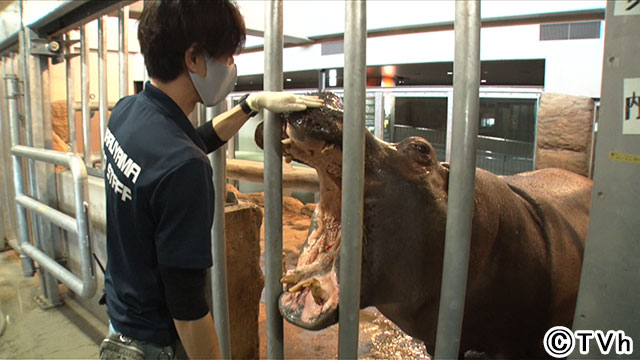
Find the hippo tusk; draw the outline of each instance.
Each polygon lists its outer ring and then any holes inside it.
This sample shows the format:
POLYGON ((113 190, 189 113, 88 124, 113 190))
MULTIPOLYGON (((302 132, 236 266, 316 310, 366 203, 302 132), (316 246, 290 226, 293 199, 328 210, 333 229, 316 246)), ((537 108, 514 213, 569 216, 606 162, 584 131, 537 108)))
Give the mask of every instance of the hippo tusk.
POLYGON ((312 286, 316 287, 315 286, 319 287, 320 286, 320 282, 315 278, 311 278, 301 282, 289 289, 289 292, 292 293, 296 292, 301 291, 305 288, 312 286))
POLYGON ((280 281, 283 284, 296 284, 301 280, 304 278, 304 274, 298 273, 294 273, 292 274, 288 274, 282 277, 280 281))
POLYGON ((294 141, 290 138, 286 138, 281 141, 283 145, 291 145, 293 142, 294 141))
POLYGON ((330 144, 328 145, 326 145, 322 148, 321 153, 322 155, 326 155, 330 153, 330 152, 334 150, 335 146, 336 145, 330 144))
POLYGON ((315 280, 311 285, 311 292, 315 302, 318 305, 322 305, 324 301, 323 296, 323 291, 319 281, 318 282, 315 278, 311 280, 315 280))

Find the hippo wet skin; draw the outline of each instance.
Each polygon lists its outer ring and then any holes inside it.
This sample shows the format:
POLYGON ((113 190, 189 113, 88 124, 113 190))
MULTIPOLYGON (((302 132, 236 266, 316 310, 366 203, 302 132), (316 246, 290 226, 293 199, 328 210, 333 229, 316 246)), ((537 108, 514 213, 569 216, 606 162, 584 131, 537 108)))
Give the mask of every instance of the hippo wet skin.
MULTIPOLYGON (((461 356, 469 350, 495 358, 547 358, 542 342, 545 331, 556 325, 571 326, 577 295, 590 206, 592 182, 585 177, 559 169, 547 169, 501 177, 477 168, 468 279, 460 351, 461 356)), ((432 145, 420 137, 408 138, 397 144, 382 142, 366 131, 361 296, 361 307, 373 306, 408 334, 425 342, 429 353, 434 354, 442 273, 449 176, 448 165, 439 163, 432 145)), ((283 154, 286 159, 302 162, 317 170, 320 186, 320 198, 307 240, 300 255, 296 269, 288 271, 282 279, 284 290, 279 306, 284 319, 301 327, 316 330, 337 323, 339 295, 338 275, 341 228, 342 104, 334 94, 320 93, 326 103, 319 108, 283 115, 283 154)), ((262 126, 256 130, 256 141, 262 147, 262 126)))

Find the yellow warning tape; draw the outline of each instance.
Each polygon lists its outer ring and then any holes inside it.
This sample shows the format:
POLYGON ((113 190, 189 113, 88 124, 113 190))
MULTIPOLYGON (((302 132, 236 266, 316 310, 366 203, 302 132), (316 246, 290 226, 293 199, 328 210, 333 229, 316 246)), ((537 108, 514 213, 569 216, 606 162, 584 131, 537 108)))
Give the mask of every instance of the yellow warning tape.
POLYGON ((633 164, 640 165, 640 156, 629 154, 613 152, 609 152, 609 159, 615 161, 624 162, 633 164))

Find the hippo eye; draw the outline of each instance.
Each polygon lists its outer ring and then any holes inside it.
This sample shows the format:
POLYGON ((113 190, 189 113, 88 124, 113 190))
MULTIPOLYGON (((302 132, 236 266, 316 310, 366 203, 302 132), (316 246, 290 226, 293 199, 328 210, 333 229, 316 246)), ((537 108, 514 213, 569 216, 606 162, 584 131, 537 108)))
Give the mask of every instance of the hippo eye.
POLYGON ((421 144, 411 144, 415 149, 421 153, 426 154, 428 154, 430 151, 428 147, 428 146, 421 144))

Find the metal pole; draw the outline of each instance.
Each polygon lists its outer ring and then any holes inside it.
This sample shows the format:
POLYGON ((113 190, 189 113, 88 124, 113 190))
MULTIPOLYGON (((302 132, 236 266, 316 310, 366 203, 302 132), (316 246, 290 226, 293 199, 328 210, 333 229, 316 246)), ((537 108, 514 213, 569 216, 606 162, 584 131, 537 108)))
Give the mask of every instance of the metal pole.
MULTIPOLYGON (((227 142, 227 157, 231 159, 235 159, 236 158, 235 149, 236 151, 235 140, 235 136, 230 138, 227 142)), ((234 105, 234 101, 233 101, 232 97, 227 97, 226 101, 227 109, 232 109, 234 105)))
POLYGON ((66 45, 67 43, 66 51, 67 51, 65 59, 66 77, 67 110, 68 134, 69 140, 68 138, 69 150, 70 152, 77 153, 77 139, 76 134, 74 100, 75 100, 74 85, 74 74, 71 62, 72 56, 72 44, 70 34, 68 33, 64 35, 66 45))
MULTIPOLYGON (((8 111, 6 102, 3 100, 2 104, 0 107, 0 147, 2 147, 2 152, 3 186, 5 195, 4 202, 1 206, 5 209, 7 209, 5 218, 6 220, 5 234, 7 239, 15 238, 15 234, 14 223, 15 215, 12 205, 12 200, 14 197, 10 185, 11 164, 8 160, 10 152, 10 136, 9 138, 10 126, 8 116, 8 111)), ((3 56, 0 69, 2 80, 7 73, 6 68, 9 64, 9 58, 3 56)), ((2 81, 2 91, 3 97, 7 97, 7 91, 4 80, 2 81)))
POLYGON ((451 147, 451 174, 449 184, 449 194, 441 294, 435 352, 435 359, 449 359, 458 357, 464 311, 474 199, 475 167, 476 156, 475 152, 478 129, 480 70, 480 0, 469 1, 456 1, 454 76, 454 106, 452 143, 456 145, 451 147))
POLYGON ((364 170, 366 81, 366 41, 367 37, 366 18, 366 0, 346 1, 345 16, 346 20, 344 39, 345 46, 344 101, 343 173, 342 182, 342 239, 340 253, 339 349, 338 354, 341 359, 357 359, 360 300, 362 244, 362 227, 364 170))
MULTIPOLYGON (((24 119, 25 139, 26 145, 32 146, 36 145, 43 148, 47 145, 46 137, 51 141, 52 131, 50 124, 46 124, 44 109, 48 109, 46 116, 50 116, 50 105, 45 97, 45 91, 48 95, 48 83, 45 78, 49 75, 43 73, 42 59, 31 54, 32 45, 31 41, 36 35, 31 28, 24 26, 19 34, 19 67, 23 82, 22 94, 23 98, 22 107, 24 119)), ((26 162, 27 168, 27 182, 30 195, 40 200, 48 198, 55 192, 49 191, 47 181, 51 173, 41 164, 36 167, 35 161, 29 160, 26 162)), ((41 218, 32 215, 29 223, 34 244, 38 248, 52 256, 56 253, 54 246, 58 244, 59 237, 52 236, 50 227, 46 227, 41 218)), ((53 305, 60 305, 57 280, 44 268, 39 265, 41 287, 43 295, 42 299, 53 305)), ((51 142, 47 142, 50 147, 51 142)))
MULTIPOLYGON (((11 146, 19 145, 20 139, 18 101, 19 94, 18 89, 18 80, 16 74, 5 74, 6 88, 6 95, 10 125, 11 146)), ((26 210, 20 206, 16 202, 17 234, 20 243, 29 242, 28 220, 26 210)), ((18 156, 12 154, 13 170, 13 178, 15 194, 24 194, 23 173, 23 168, 21 160, 18 156)), ((21 253, 20 257, 21 259, 23 274, 26 276, 33 276, 35 272, 33 261, 28 257, 21 253)))
MULTIPOLYGON (((102 145, 107 124, 108 107, 107 80, 107 73, 106 68, 107 54, 106 37, 107 39, 106 26, 106 16, 98 18, 98 61, 99 105, 100 138, 100 145, 102 145)), ((101 150, 101 162, 104 168, 105 163, 103 157, 103 153, 101 150)))
POLYGON ((452 136, 454 108, 453 105, 454 104, 453 97, 453 92, 449 91, 447 95, 447 122, 446 133, 445 156, 445 161, 450 163, 451 159, 452 136))
MULTIPOLYGON (((8 182, 6 178, 8 171, 5 159, 5 143, 3 138, 5 133, 4 128, 5 117, 4 108, 4 101, 0 106, 0 168, 1 172, 0 176, 2 180, 3 184, 2 188, 0 190, 0 250, 5 249, 7 245, 6 240, 11 237, 8 232, 9 227, 5 227, 5 224, 10 225, 11 219, 8 202, 9 195, 8 190, 8 182)), ((5 58, 0 56, 0 71, 2 74, 3 79, 4 77, 4 70, 5 58)), ((5 93, 4 89, 0 92, 4 95, 5 93)))
MULTIPOLYGON (((226 164, 225 147, 224 146, 209 155, 213 171, 213 177, 215 200, 214 218, 212 232, 212 253, 213 257, 212 278, 212 292, 213 314, 222 357, 226 359, 231 359, 230 334, 227 279, 225 227, 226 169, 226 164)), ((226 110, 226 102, 223 102, 215 107, 210 108, 206 108, 206 115, 203 120, 212 118, 226 110)))
POLYGON ((120 98, 124 97, 128 95, 128 31, 129 9, 127 5, 118 10, 119 30, 119 57, 120 79, 119 94, 120 98))
POLYGON ((375 93, 374 128, 374 132, 376 137, 384 141, 384 124, 383 93, 379 91, 375 93))
POLYGON ((91 168, 91 138, 89 103, 89 81, 88 46, 86 36, 86 25, 82 25, 80 28, 81 76, 81 96, 82 112, 83 134, 83 151, 84 161, 87 166, 91 168))
MULTIPOLYGON (((269 111, 264 110, 264 158, 265 172, 264 176, 265 186, 265 258, 266 274, 265 283, 267 323, 267 351, 269 359, 280 359, 284 358, 283 343, 283 321, 278 308, 279 297, 282 292, 282 286, 280 282, 282 275, 282 170, 281 127, 278 115, 269 111)), ((265 57, 264 90, 269 91, 283 91, 283 0, 271 0, 265 3, 265 43, 264 47, 265 57)))

